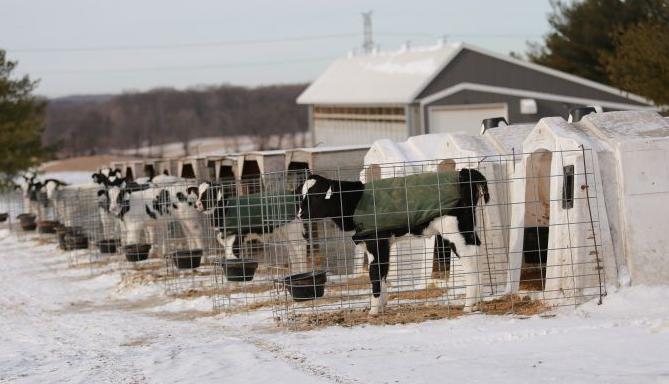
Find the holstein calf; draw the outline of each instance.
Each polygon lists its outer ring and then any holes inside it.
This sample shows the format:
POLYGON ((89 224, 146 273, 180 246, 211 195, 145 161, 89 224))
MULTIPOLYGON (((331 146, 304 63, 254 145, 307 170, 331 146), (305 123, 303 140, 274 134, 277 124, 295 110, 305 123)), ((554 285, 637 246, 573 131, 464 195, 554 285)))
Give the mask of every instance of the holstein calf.
POLYGON ((110 203, 108 191, 108 188, 112 186, 120 186, 123 181, 121 169, 104 168, 92 174, 93 181, 101 187, 97 192, 98 208, 102 225, 104 239, 112 239, 115 235, 115 228, 118 218, 110 212, 110 203))
POLYGON ((388 273, 390 246, 394 238, 408 234, 437 237, 448 248, 448 252, 437 247, 440 260, 451 252, 461 258, 465 274, 466 292, 464 311, 472 311, 479 298, 478 271, 479 240, 476 224, 476 210, 480 208, 479 204, 489 202, 489 193, 486 179, 479 171, 469 169, 458 171, 414 175, 403 178, 385 179, 367 183, 333 180, 312 174, 303 184, 298 218, 305 220, 330 218, 343 231, 349 232, 356 244, 364 244, 370 257, 369 274, 373 294, 370 314, 375 315, 382 311, 387 299, 386 277, 388 273))
POLYGON ((225 258, 230 259, 236 259, 240 257, 240 248, 241 244, 255 240, 265 243, 273 236, 285 238, 288 247, 291 269, 295 272, 301 272, 307 269, 306 256, 306 242, 303 235, 304 229, 302 223, 295 219, 295 211, 298 204, 292 192, 270 197, 261 195, 233 196, 231 184, 215 184, 208 182, 203 182, 197 187, 190 187, 187 193, 197 196, 196 208, 209 216, 212 226, 218 230, 217 240, 224 250, 225 258), (271 212, 276 215, 269 220, 263 217, 263 203, 266 210, 264 214, 267 215, 271 212), (266 204, 276 204, 275 210, 266 204))
POLYGON ((121 225, 125 238, 125 244, 133 244, 140 243, 144 238, 144 231, 147 231, 146 241, 152 245, 152 254, 166 255, 166 245, 162 235, 168 233, 168 224, 176 221, 181 227, 187 239, 191 249, 203 249, 203 228, 200 220, 201 215, 195 208, 195 197, 188 198, 187 186, 176 183, 182 179, 168 176, 157 176, 152 183, 138 184, 122 180, 108 187, 107 194, 109 201, 109 211, 121 220, 121 225))
POLYGON ((39 203, 37 199, 37 193, 36 188, 41 187, 41 184, 37 186, 36 175, 34 172, 27 172, 22 175, 22 179, 18 186, 22 193, 23 203, 23 211, 26 213, 33 213, 39 217, 41 215, 41 211, 39 203))

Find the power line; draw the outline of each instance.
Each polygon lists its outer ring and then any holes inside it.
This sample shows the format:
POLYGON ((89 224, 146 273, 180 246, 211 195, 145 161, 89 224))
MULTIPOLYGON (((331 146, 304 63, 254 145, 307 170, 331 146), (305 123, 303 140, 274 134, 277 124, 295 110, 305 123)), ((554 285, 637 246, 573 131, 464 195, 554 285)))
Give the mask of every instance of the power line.
POLYGON ((120 73, 142 72, 153 71, 168 71, 183 70, 206 69, 229 68, 247 67, 290 64, 316 62, 331 61, 335 59, 335 56, 329 56, 327 57, 320 57, 308 58, 289 60, 242 62, 198 65, 186 66, 162 66, 146 67, 124 68, 90 69, 45 70, 44 71, 36 70, 30 71, 39 75, 50 74, 48 75, 68 74, 72 74, 76 75, 81 74, 120 73))
POLYGON ((278 38, 260 39, 230 40, 205 43, 162 44, 144 45, 111 45, 95 47, 71 47, 49 48, 8 48, 7 51, 22 53, 40 53, 63 52, 87 52, 110 51, 126 51, 149 50, 168 50, 173 49, 196 48, 254 45, 297 42, 312 41, 329 39, 348 38, 360 35, 356 33, 343 33, 340 34, 310 35, 278 38))
MULTIPOLYGON (((230 40, 202 43, 162 44, 138 45, 110 45, 94 47, 61 47, 49 48, 45 47, 37 48, 8 48, 5 50, 16 53, 65 53, 70 52, 141 51, 186 49, 257 45, 284 43, 291 43, 346 38, 359 37, 360 33, 342 33, 340 34, 308 35, 278 38, 258 39, 230 40)), ((446 33, 450 38, 470 38, 474 39, 489 38, 502 38, 506 39, 525 38, 540 38, 542 35, 530 34, 487 34, 465 33, 446 33)), ((414 37, 437 38, 445 35, 443 34, 438 34, 419 32, 380 32, 375 35, 390 37, 414 37)))

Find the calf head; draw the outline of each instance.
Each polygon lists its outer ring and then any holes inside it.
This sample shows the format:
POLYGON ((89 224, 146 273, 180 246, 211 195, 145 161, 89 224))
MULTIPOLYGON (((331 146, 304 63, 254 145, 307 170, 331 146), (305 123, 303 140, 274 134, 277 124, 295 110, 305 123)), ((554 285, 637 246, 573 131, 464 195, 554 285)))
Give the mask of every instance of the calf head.
POLYGON ((318 175, 310 175, 301 186, 296 189, 295 193, 299 195, 300 203, 299 201, 298 219, 315 219, 334 218, 350 216, 355 209, 364 188, 363 184, 359 182, 353 182, 328 179, 318 175))
POLYGON ((126 212, 130 210, 130 195, 133 193, 145 190, 151 187, 149 184, 139 184, 132 182, 127 182, 125 178, 120 179, 115 179, 107 185, 107 191, 109 203, 109 211, 113 214, 119 217, 123 217, 126 212))
POLYGON ((197 186, 187 187, 187 194, 188 198, 195 198, 195 207, 199 212, 209 213, 218 206, 223 206, 225 202, 224 186, 208 182, 204 182, 197 186))
POLYGON ((26 198, 30 198, 30 193, 36 177, 35 173, 31 172, 26 173, 21 176, 23 180, 20 182, 19 187, 22 192, 23 197, 26 198))
POLYGON ((459 175, 460 188, 464 206, 474 207, 478 205, 480 197, 483 197, 484 203, 488 204, 490 197, 487 181, 484 175, 477 170, 464 168, 460 170, 459 175))
POLYGON ((103 168, 97 172, 92 174, 92 178, 95 183, 107 186, 108 183, 114 182, 115 180, 122 179, 122 173, 120 169, 116 168, 117 169, 107 168, 103 168))
POLYGON ((65 186, 69 185, 68 184, 59 180, 53 179, 47 179, 44 184, 45 184, 44 188, 46 191, 46 197, 48 200, 52 200, 56 197, 56 193, 61 187, 65 186))
POLYGON ((170 193, 167 189, 161 189, 152 200, 152 206, 153 210, 158 212, 162 215, 168 215, 173 208, 176 208, 176 205, 172 201, 170 193))
POLYGON ((108 191, 107 189, 102 189, 98 190, 97 195, 98 207, 102 209, 107 212, 111 211, 110 210, 110 201, 108 191))

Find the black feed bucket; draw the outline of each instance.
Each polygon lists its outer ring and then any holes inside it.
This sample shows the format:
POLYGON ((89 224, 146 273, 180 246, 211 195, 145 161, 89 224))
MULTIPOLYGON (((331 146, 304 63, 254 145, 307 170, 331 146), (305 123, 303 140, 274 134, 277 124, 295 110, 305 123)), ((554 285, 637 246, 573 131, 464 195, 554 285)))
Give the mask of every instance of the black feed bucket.
POLYGON ((179 269, 194 269, 200 266, 203 253, 202 249, 196 249, 194 250, 181 250, 173 252, 171 255, 172 260, 175 266, 179 269))
POLYGON ((118 239, 104 239, 97 242, 97 245, 101 254, 115 254, 117 251, 117 249, 120 244, 120 240, 118 239))
POLYGON ((135 262, 142 261, 148 259, 150 248, 151 250, 151 244, 133 244, 129 245, 125 245, 124 249, 126 256, 127 261, 131 262, 135 262))
POLYGON ((24 213, 17 216, 17 217, 20 221, 20 225, 24 231, 32 231, 36 229, 37 225, 35 221, 37 217, 33 214, 28 213, 24 213))
POLYGON ((64 241, 66 246, 65 250, 76 250, 87 249, 89 245, 89 239, 85 234, 81 233, 66 233, 64 236, 64 241))
POLYGON ((46 220, 41 221, 37 222, 37 228, 39 233, 46 234, 55 234, 59 223, 56 221, 46 220))
POLYGON ((257 261, 249 259, 225 259, 221 261, 221 266, 224 270, 227 280, 231 282, 244 282, 253 280, 258 265, 257 261))
POLYGON ((294 301, 303 301, 315 299, 324 295, 325 285, 327 279, 325 271, 315 271, 313 272, 301 273, 285 277, 283 280, 286 289, 291 295, 294 301))

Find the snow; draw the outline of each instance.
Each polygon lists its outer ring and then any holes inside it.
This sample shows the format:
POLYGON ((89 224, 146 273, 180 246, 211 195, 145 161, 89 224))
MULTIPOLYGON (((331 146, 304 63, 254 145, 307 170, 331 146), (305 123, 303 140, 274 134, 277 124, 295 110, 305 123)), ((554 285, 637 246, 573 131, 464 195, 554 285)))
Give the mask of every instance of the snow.
POLYGON ((377 52, 370 54, 341 58, 330 65, 323 74, 310 85, 298 98, 297 103, 302 104, 364 104, 375 103, 404 104, 412 102, 416 96, 427 84, 449 61, 461 48, 461 44, 448 44, 427 48, 408 49, 392 52, 377 52))
POLYGON ((0 382, 22 383, 99 382, 120 383, 209 382, 250 383, 405 383, 456 382, 479 383, 605 382, 612 383, 669 382, 669 368, 669 286, 638 286, 621 289, 611 288, 601 307, 591 302, 576 308, 561 308, 551 317, 524 317, 473 315, 455 319, 394 326, 333 327, 309 331, 291 332, 275 328, 267 311, 230 316, 211 314, 210 298, 176 299, 163 296, 160 283, 134 289, 118 288, 121 281, 119 268, 98 271, 68 267, 67 255, 57 250, 55 244, 40 244, 30 237, 17 237, 6 229, 0 229, 0 330, 0 382))

